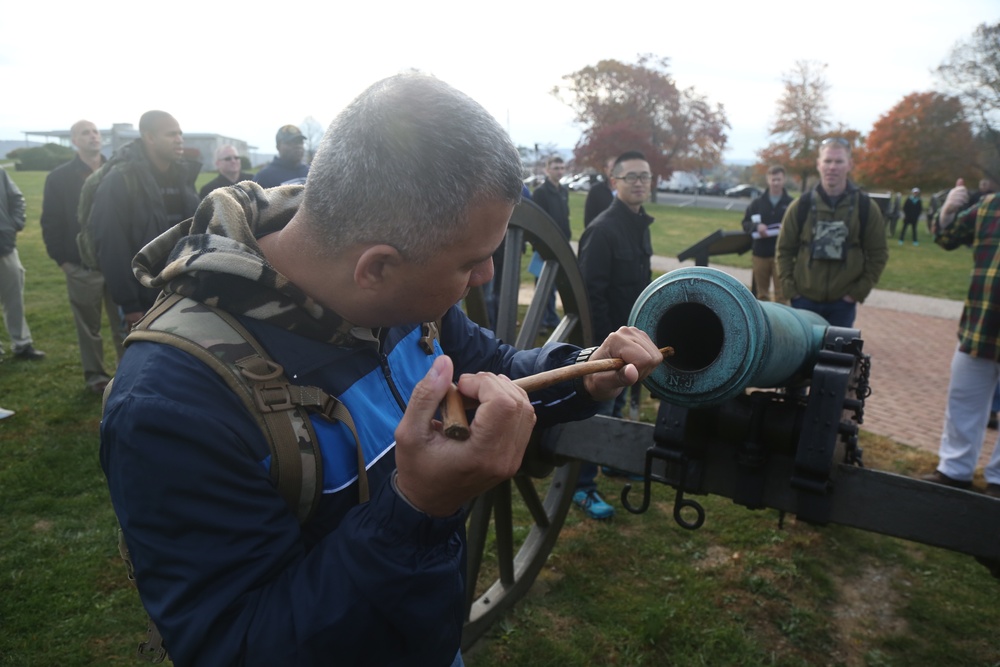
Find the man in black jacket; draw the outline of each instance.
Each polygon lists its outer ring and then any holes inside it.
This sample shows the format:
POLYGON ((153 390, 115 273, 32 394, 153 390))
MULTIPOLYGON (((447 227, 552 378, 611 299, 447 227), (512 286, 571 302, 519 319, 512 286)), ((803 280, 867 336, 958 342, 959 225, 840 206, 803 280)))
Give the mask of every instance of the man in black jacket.
POLYGON ((589 191, 585 202, 584 221, 584 228, 588 227, 591 222, 599 215, 605 211, 614 201, 614 194, 611 189, 610 185, 611 175, 615 162, 615 157, 607 159, 604 175, 604 179, 594 183, 589 191))
MULTIPOLYGON (((569 219, 569 189, 560 183, 560 179, 565 175, 565 167, 564 160, 558 156, 552 156, 547 159, 545 170, 546 180, 534 190, 531 199, 550 216, 567 240, 571 239, 571 231, 569 219)), ((555 293, 547 302, 543 320, 543 326, 549 329, 554 329, 560 321, 555 309, 555 293)), ((529 267, 529 271, 534 271, 533 267, 529 267)))
MULTIPOLYGON (((652 248, 649 227, 653 220, 645 211, 642 205, 650 193, 651 174, 650 167, 643 154, 637 151, 629 151, 618 157, 614 164, 611 179, 617 195, 612 204, 587 227, 580 240, 579 249, 580 269, 588 296, 592 316, 594 340, 602 340, 608 335, 627 325, 631 308, 650 281, 652 248)), ((582 464, 573 500, 590 518, 604 519, 614 515, 614 509, 597 494, 595 479, 597 471, 593 464, 582 464)), ((627 394, 623 391, 617 398, 603 403, 598 413, 621 417, 627 394)))
POLYGON ((69 301, 75 322, 85 383, 90 392, 102 395, 111 377, 104 367, 104 350, 101 332, 102 309, 107 312, 112 339, 119 360, 122 354, 120 319, 101 272, 83 266, 77 242, 77 235, 80 230, 77 213, 83 182, 107 161, 101 152, 103 138, 95 124, 86 120, 78 120, 71 128, 71 141, 77 150, 77 155, 70 161, 54 169, 46 178, 41 219, 42 234, 48 254, 57 264, 65 275, 69 301))
POLYGON ((253 174, 241 171, 242 161, 236 148, 231 145, 227 144, 218 148, 215 153, 215 163, 219 175, 200 189, 199 196, 203 199, 212 191, 221 187, 227 187, 242 181, 253 179, 253 174))
POLYGON ((193 184, 200 170, 200 163, 184 159, 183 134, 177 121, 167 112, 153 110, 143 114, 139 124, 140 138, 124 146, 111 160, 117 163, 103 178, 95 193, 90 217, 99 269, 104 276, 114 301, 120 309, 126 326, 131 328, 155 301, 158 291, 141 286, 132 273, 132 259, 143 246, 176 224, 193 215, 200 200, 193 184))
POLYGON ((752 256, 752 269, 754 293, 760 301, 772 301, 770 287, 773 281, 773 302, 786 303, 777 274, 775 263, 775 248, 783 217, 792 199, 785 190, 785 169, 781 166, 776 165, 769 168, 767 174, 768 190, 759 197, 753 200, 746 210, 742 223, 743 229, 753 235, 752 256))

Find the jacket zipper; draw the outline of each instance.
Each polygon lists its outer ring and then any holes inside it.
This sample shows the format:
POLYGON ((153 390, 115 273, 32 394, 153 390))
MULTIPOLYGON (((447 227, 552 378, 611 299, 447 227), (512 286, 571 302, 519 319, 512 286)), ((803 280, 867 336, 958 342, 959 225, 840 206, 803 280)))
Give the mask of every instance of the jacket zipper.
POLYGON ((387 356, 384 352, 379 351, 380 362, 385 380, 401 410, 405 412, 406 405, 392 379, 392 375, 387 356))

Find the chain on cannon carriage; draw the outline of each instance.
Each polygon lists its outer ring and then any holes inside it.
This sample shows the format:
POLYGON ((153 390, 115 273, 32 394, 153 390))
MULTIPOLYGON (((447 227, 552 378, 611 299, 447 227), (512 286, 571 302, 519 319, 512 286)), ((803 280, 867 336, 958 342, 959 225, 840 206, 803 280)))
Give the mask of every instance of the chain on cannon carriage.
MULTIPOLYGON (((468 513, 468 595, 463 647, 469 647, 526 594, 551 552, 570 506, 581 461, 616 468, 642 480, 623 485, 620 502, 629 512, 644 513, 654 497, 672 499, 673 518, 682 529, 697 530, 707 518, 698 496, 715 493, 749 509, 773 509, 816 525, 838 524, 969 554, 1000 578, 1000 531, 981 530, 984 525, 1000 525, 1000 499, 864 467, 858 436, 867 400, 879 400, 868 383, 871 364, 860 330, 834 327, 814 313, 755 299, 748 288, 727 273, 705 266, 708 254, 723 254, 750 243, 722 230, 685 254, 699 265, 677 269, 653 281, 632 307, 630 322, 673 353, 643 382, 659 405, 654 424, 598 416, 535 433, 518 475, 471 502, 468 513)), ((499 290, 494 309, 496 335, 518 347, 533 347, 540 333, 546 301, 554 290, 562 301, 562 320, 547 338, 586 347, 594 344, 586 294, 573 250, 546 214, 528 200, 516 206, 505 241, 502 265, 497 267, 499 290), (527 289, 521 283, 522 260, 528 244, 544 261, 536 283, 527 289), (530 293, 526 311, 519 299, 530 293)), ((465 304, 471 318, 484 325, 489 321, 487 300, 481 290, 471 292, 465 304)))

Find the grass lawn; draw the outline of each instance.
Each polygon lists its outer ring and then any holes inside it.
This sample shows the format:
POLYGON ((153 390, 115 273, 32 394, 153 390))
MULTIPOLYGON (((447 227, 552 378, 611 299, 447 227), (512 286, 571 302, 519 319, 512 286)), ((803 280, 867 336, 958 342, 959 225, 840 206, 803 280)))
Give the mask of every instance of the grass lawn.
MULTIPOLYGON (((636 517, 620 510, 613 523, 593 523, 572 512, 540 579, 526 599, 466 657, 470 667, 509 665, 863 665, 871 667, 923 665, 1000 666, 1000 612, 996 603, 1000 583, 969 557, 845 528, 818 528, 787 519, 779 530, 775 512, 751 512, 718 498, 703 499, 709 519, 701 531, 683 531, 670 519, 671 490, 658 487, 650 513, 636 517)), ((143 637, 146 618, 117 554, 116 526, 98 459, 99 398, 85 391, 62 273, 45 254, 38 222, 45 173, 10 172, 28 199, 28 226, 18 237, 18 249, 27 271, 25 303, 36 346, 49 354, 42 362, 0 362, 0 405, 17 411, 0 424, 0 667, 134 665, 134 646, 143 637)), ((963 252, 945 253, 928 242, 918 248, 889 246, 893 254, 881 287, 962 299, 970 262, 963 252)), ((653 206, 656 252, 672 255, 719 227, 736 228, 742 213, 653 206)), ((928 466, 934 457, 885 439, 864 434, 865 458, 869 466, 909 473, 928 466)), ((578 239, 584 197, 574 194, 571 204, 578 239)), ((602 491, 615 498, 621 484, 602 479, 602 491)), ((731 258, 748 266, 749 256, 731 258)))

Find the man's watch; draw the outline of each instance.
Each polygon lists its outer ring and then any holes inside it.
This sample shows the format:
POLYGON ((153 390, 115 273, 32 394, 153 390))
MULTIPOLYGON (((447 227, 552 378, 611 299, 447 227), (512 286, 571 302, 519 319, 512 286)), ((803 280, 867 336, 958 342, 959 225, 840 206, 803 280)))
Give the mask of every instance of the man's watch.
MULTIPOLYGON (((591 357, 598 348, 598 346, 595 346, 583 349, 579 353, 574 363, 577 364, 583 363, 589 361, 591 357)), ((579 377, 572 380, 575 392, 594 400, 593 398, 586 389, 583 383, 584 377, 579 377)))

